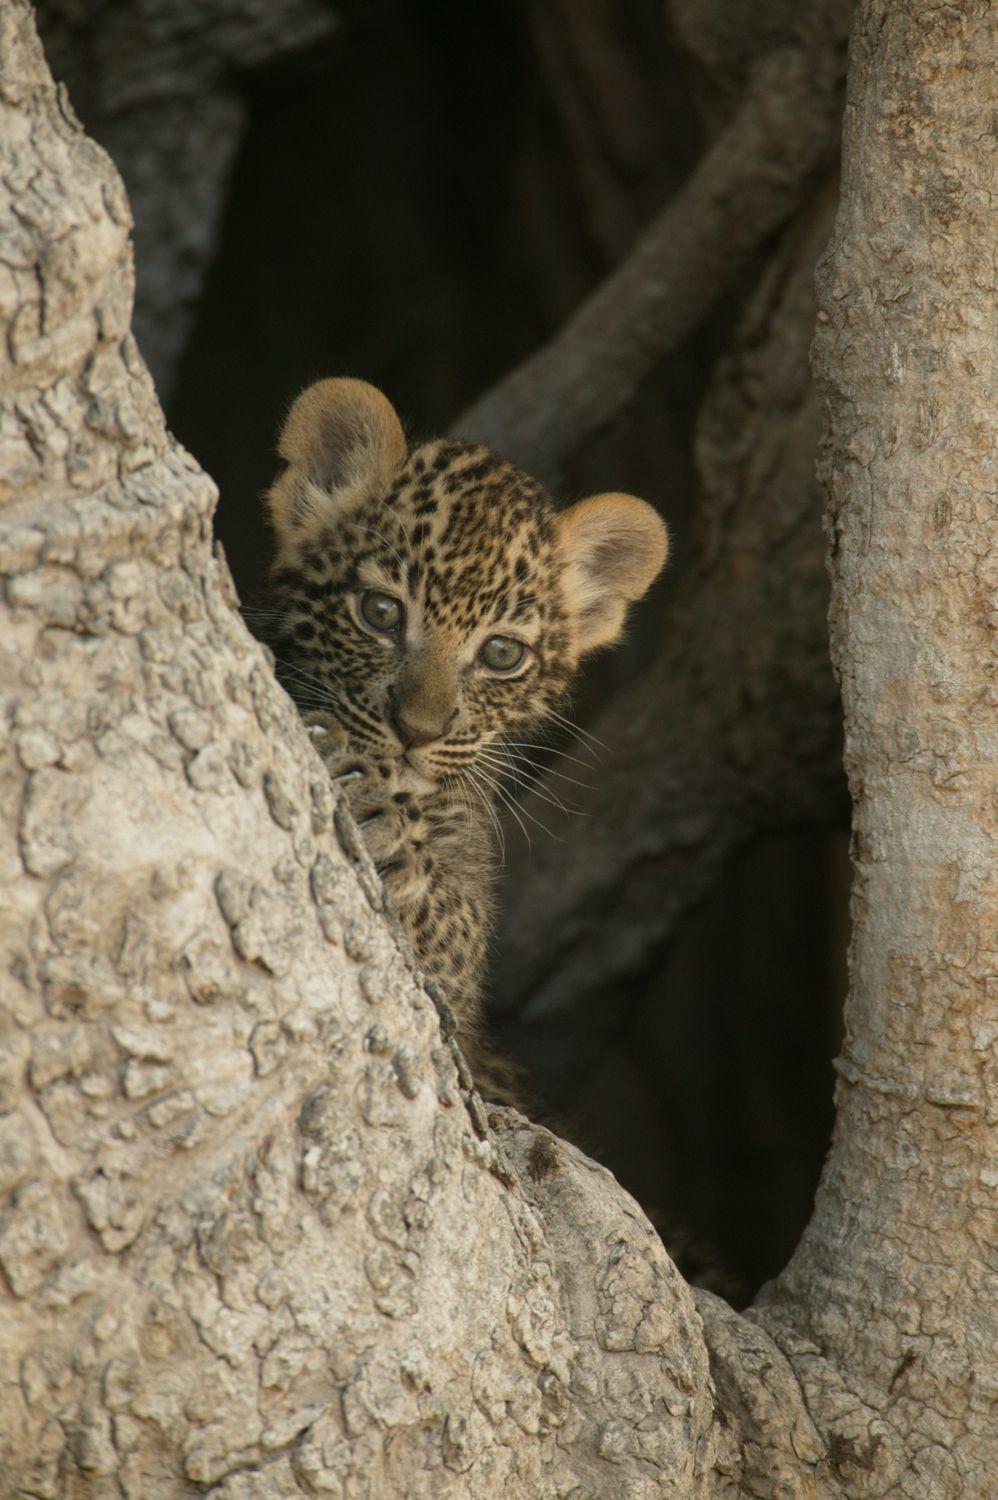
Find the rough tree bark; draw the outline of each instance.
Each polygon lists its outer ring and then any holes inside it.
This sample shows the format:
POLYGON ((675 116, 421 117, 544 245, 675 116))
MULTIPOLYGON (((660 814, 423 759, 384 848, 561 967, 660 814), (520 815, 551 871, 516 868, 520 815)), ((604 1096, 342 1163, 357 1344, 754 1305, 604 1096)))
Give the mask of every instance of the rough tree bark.
POLYGON ((985 193, 993 23, 977 0, 927 10, 918 0, 868 0, 857 22, 844 200, 826 280, 822 363, 834 433, 826 465, 834 518, 836 649, 848 714, 850 776, 858 800, 854 980, 839 1129, 811 1228, 788 1271, 747 1317, 683 1286, 644 1219, 605 1171, 508 1111, 485 1116, 378 910, 378 892, 287 703, 233 609, 224 564, 210 550, 211 485, 167 435, 128 328, 131 278, 127 207, 110 162, 84 139, 47 73, 24 0, 0 10, 0 302, 6 330, 0 458, 2 497, 0 908, 0 1493, 21 1496, 579 1496, 984 1497, 996 1469, 986 1408, 994 1362, 983 1313, 994 1022, 981 1009, 995 899, 983 847, 989 804, 983 608, 994 415, 983 390, 993 370, 993 226, 985 193))

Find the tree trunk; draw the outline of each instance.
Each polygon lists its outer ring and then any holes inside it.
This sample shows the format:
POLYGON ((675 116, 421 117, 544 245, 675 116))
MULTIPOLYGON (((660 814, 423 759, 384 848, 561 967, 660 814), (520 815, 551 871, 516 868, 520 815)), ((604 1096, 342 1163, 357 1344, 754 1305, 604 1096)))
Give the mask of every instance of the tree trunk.
POLYGON ((995 909, 983 847, 989 785, 983 688, 989 432, 994 333, 978 310, 994 267, 984 182, 994 22, 979 4, 867 3, 857 23, 844 201, 826 279, 822 365, 833 429, 825 467, 834 516, 836 653, 847 705, 849 770, 857 805, 854 985, 837 1136, 810 1230, 788 1271, 747 1317, 683 1285, 647 1222, 607 1172, 508 1110, 486 1113, 382 915, 377 886, 292 710, 235 613, 226 569, 209 542, 213 486, 168 436, 130 332, 129 217, 117 176, 50 83, 25 0, 0 10, 0 283, 6 332, 0 458, 2 495, 0 932, 0 1494, 24 1496, 588 1496, 985 1496, 991 1483, 986 1402, 993 1361, 982 1318, 991 1036, 980 1003, 995 909))
POLYGON ((795 1360, 810 1408, 829 1400, 828 1366, 836 1366, 849 1390, 842 1472, 857 1493, 924 1495, 935 1500, 993 1493, 998 1469, 994 1303, 996 1094, 994 940, 998 925, 995 701, 988 687, 994 661, 996 437, 995 356, 998 333, 995 269, 994 114, 998 12, 984 0, 936 6, 909 0, 863 6, 852 39, 841 209, 821 274, 815 363, 826 405, 828 434, 822 461, 832 562, 832 649, 845 709, 845 760, 853 801, 853 932, 846 1044, 838 1062, 837 1130, 810 1226, 789 1267, 753 1314, 795 1360))

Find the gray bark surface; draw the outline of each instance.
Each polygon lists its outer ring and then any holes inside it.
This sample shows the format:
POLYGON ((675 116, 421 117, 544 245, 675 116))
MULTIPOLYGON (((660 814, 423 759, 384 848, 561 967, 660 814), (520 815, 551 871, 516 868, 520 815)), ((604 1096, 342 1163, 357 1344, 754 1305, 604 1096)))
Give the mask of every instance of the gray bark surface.
POLYGON ((984 849, 994 764, 982 688, 994 404, 983 397, 993 365, 993 217, 985 195, 985 103, 995 26, 980 6, 866 5, 859 16, 844 202, 825 284, 822 365, 834 435, 825 465, 834 514, 836 655, 848 711, 849 771, 858 805, 853 994, 837 1136, 810 1232, 784 1277, 747 1317, 683 1285, 646 1220, 606 1171, 508 1110, 486 1114, 382 915, 377 887, 290 706, 236 614, 226 569, 210 544, 211 483, 169 438, 131 334, 130 218, 117 175, 52 86, 24 0, 0 10, 0 306, 6 329, 0 417, 0 870, 0 1494, 33 1497, 562 1496, 984 1497, 995 1469, 987 1402, 995 1378, 984 1267, 993 1176, 993 1033, 983 1000, 996 901, 984 849))

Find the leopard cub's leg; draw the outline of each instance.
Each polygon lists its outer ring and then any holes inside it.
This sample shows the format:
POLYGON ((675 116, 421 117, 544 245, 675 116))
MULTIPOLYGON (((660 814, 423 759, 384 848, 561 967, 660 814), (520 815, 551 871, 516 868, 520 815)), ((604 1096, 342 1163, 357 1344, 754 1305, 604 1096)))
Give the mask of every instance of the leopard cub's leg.
POLYGON ((456 1017, 459 1039, 478 1081, 493 1098, 512 1099, 514 1092, 508 1078, 485 1047, 480 1028, 481 993, 492 919, 493 856, 487 832, 468 818, 467 808, 456 792, 439 787, 421 796, 399 789, 394 764, 351 751, 343 730, 325 715, 311 714, 305 722, 332 780, 348 803, 382 883, 388 903, 427 977, 432 978, 456 1017))

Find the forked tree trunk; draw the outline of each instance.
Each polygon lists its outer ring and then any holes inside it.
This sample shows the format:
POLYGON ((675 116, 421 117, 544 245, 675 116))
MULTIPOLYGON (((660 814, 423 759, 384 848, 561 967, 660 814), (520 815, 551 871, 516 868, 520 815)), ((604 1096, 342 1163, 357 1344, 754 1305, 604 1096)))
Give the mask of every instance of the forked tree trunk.
POLYGON ((747 1317, 683 1286, 642 1215, 605 1171, 508 1111, 486 1116, 378 910, 379 896, 291 708, 235 613, 225 567, 210 549, 211 484, 169 439, 130 334, 128 214, 114 169, 82 136, 45 70, 25 0, 0 9, 0 299, 6 330, 0 458, 2 498, 0 905, 0 1494, 48 1497, 517 1496, 985 1496, 998 1465, 988 1446, 987 1206, 993 1188, 994 1016, 983 1011, 995 907, 985 841, 994 771, 985 696, 989 492, 993 494, 993 219, 986 200, 994 26, 985 6, 870 0, 857 19, 843 206, 825 278, 821 368, 833 427, 825 464, 833 515, 836 656, 844 687, 857 833, 853 990, 838 1131, 811 1228, 788 1271, 747 1317))

